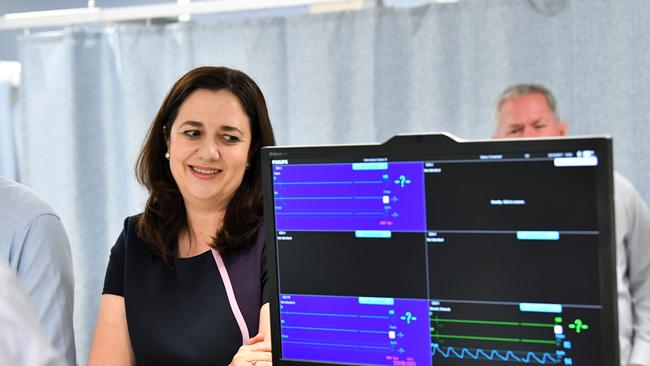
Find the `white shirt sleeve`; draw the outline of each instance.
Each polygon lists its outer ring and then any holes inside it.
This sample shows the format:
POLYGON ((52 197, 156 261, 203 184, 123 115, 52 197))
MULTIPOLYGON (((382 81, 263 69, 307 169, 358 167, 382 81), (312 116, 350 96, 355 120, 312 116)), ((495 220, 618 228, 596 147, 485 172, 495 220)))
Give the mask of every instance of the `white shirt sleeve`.
POLYGON ((43 333, 31 302, 23 292, 17 281, 14 273, 4 263, 0 263, 0 365, 33 366, 63 366, 64 364, 43 333))
MULTIPOLYGON (((629 363, 650 366, 650 210, 633 186, 626 180, 617 174, 615 182, 616 199, 621 200, 616 217, 617 224, 616 229, 623 231, 617 234, 617 238, 622 238, 622 242, 616 245, 623 245, 627 268, 624 268, 625 272, 618 275, 625 277, 623 281, 619 281, 619 286, 628 285, 629 289, 619 289, 619 294, 629 292, 629 304, 631 315, 619 317, 619 322, 627 322, 631 317, 631 338, 627 344, 631 344, 629 363)), ((628 309, 619 309, 619 313, 625 314, 628 309)), ((619 298, 619 306, 626 305, 627 301, 622 302, 619 298)), ((623 329, 630 326, 625 324, 620 324, 623 329)))

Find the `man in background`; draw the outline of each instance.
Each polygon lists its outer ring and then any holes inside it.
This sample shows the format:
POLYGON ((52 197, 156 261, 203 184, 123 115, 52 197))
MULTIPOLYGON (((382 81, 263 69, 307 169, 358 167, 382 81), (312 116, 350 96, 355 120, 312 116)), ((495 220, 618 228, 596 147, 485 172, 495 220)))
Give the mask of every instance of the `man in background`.
POLYGON ((0 176, 0 260, 15 272, 22 289, 29 297, 43 328, 51 343, 68 365, 76 365, 76 361, 73 324, 73 297, 74 285, 71 252, 68 239, 59 218, 49 206, 36 196, 34 192, 22 185, 0 176))
MULTIPOLYGON (((619 332, 621 365, 628 366, 644 365, 650 366, 650 211, 631 183, 619 174, 614 173, 614 188, 617 264, 618 307, 619 317, 619 332)), ((501 95, 497 104, 497 128, 492 138, 526 138, 560 136, 565 136, 568 132, 567 124, 558 117, 556 100, 549 90, 540 85, 530 84, 518 84, 507 88, 501 95)))

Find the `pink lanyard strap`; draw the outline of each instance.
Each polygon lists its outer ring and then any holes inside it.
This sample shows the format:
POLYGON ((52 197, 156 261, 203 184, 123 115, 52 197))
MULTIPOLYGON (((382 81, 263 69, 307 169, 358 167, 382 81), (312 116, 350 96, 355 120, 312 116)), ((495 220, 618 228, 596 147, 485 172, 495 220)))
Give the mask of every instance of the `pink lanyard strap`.
POLYGON ((219 272, 223 281, 229 303, 234 316, 242 335, 242 344, 246 344, 249 339, 249 332, 244 318, 238 305, 230 279, 225 265, 222 258, 217 250, 211 249, 215 261, 219 272))

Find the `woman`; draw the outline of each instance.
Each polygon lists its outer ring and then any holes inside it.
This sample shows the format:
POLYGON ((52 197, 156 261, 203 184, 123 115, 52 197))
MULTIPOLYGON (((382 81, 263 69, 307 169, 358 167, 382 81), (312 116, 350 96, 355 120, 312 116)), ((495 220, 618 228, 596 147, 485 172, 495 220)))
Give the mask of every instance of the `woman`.
POLYGON ((202 67, 190 71, 176 82, 166 97, 150 128, 136 166, 137 179, 149 190, 149 197, 143 213, 126 219, 124 229, 112 249, 88 365, 116 364, 163 365, 252 365, 263 366, 271 364, 268 294, 266 290, 266 276, 260 171, 260 147, 276 144, 263 95, 253 80, 242 72, 222 67, 202 67))

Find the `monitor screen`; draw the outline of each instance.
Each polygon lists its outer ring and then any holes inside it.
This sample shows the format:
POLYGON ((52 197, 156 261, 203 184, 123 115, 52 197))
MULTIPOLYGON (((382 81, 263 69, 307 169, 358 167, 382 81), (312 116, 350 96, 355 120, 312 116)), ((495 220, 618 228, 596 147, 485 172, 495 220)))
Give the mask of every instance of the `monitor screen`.
POLYGON ((397 136, 383 144, 304 147, 275 147, 263 149, 262 170, 264 184, 266 237, 273 297, 271 306, 274 365, 508 365, 618 365, 612 186, 611 140, 607 138, 569 138, 462 142, 447 134, 397 136))

